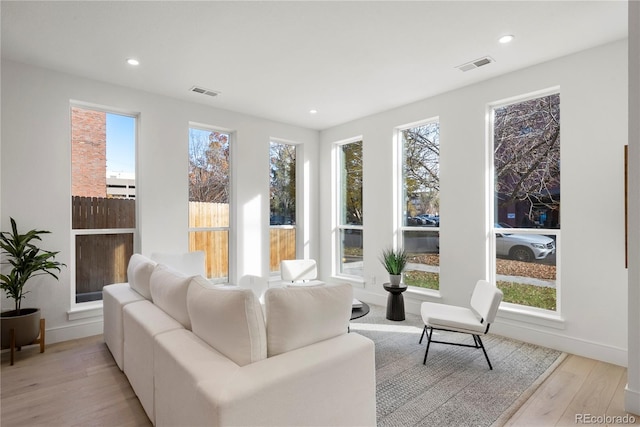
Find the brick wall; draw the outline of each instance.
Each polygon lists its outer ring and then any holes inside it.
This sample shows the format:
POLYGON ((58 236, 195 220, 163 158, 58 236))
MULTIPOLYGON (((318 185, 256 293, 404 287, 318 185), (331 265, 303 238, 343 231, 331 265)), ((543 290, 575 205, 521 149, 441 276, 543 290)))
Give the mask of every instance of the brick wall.
POLYGON ((72 196, 97 197, 106 197, 106 113, 72 107, 72 192, 72 196))

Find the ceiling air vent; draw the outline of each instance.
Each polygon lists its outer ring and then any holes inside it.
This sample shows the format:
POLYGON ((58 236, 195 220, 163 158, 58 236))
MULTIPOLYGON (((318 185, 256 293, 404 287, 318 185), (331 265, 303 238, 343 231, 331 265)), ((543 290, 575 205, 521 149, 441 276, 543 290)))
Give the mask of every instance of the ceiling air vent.
POLYGON ((464 64, 456 67, 460 70, 464 72, 484 66, 494 62, 496 61, 490 57, 487 56, 464 64))
POLYGON ((196 86, 193 86, 190 90, 190 91, 201 94, 207 95, 213 97, 218 96, 221 92, 216 91, 196 86))

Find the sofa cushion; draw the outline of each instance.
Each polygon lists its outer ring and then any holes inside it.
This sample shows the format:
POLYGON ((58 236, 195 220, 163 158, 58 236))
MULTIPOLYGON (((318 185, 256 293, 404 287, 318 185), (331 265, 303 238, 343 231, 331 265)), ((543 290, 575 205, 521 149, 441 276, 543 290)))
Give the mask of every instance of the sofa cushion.
POLYGON ((264 297, 265 303, 268 357, 283 353, 343 334, 347 333, 351 314, 353 291, 351 285, 345 283, 312 287, 301 287, 271 288, 266 291, 264 297))
POLYGON ((130 259, 127 269, 128 282, 131 288, 147 299, 151 301, 150 284, 150 277, 155 267, 156 263, 148 258, 140 254, 133 254, 130 259))
POLYGON ((191 330, 191 323, 187 307, 187 293, 191 277, 187 276, 159 263, 151 274, 150 283, 150 288, 153 303, 176 320, 186 328, 191 330))
POLYGON ((251 290, 237 287, 216 287, 202 277, 196 276, 191 281, 187 297, 187 302, 193 333, 219 352, 233 361, 240 367, 266 358, 266 336, 264 318, 261 306, 257 298, 251 290))
POLYGON ((123 321, 125 338, 123 355, 124 365, 124 371, 131 385, 150 420, 154 423, 155 402, 154 391, 154 348, 156 337, 173 330, 184 330, 181 324, 172 317, 148 300, 144 300, 128 304, 123 309, 123 321))

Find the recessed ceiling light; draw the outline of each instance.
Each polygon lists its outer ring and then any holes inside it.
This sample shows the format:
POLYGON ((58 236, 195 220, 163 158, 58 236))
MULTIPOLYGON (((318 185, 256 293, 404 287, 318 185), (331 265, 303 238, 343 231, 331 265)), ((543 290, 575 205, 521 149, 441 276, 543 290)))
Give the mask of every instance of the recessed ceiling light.
POLYGON ((512 35, 505 35, 503 36, 502 36, 498 39, 499 43, 504 44, 510 43, 514 38, 514 36, 512 35))
POLYGON ((129 65, 135 66, 139 65, 139 61, 138 60, 133 58, 130 58, 126 60, 129 65))
POLYGON ((319 112, 315 109, 312 109, 308 111, 310 112, 308 113, 312 114, 316 114, 319 112))

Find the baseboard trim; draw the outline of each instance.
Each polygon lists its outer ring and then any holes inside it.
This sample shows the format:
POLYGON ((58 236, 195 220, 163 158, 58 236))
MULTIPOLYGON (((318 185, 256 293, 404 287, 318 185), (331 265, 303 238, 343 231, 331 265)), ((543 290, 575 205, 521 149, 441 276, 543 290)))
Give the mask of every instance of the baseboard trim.
POLYGON ((553 330, 541 330, 531 326, 525 325, 498 322, 491 325, 491 332, 503 336, 531 343, 537 345, 551 348, 565 352, 613 364, 627 368, 628 360, 628 353, 626 349, 578 338, 567 336, 553 330))
POLYGON ((629 384, 627 384, 625 388, 625 411, 636 415, 640 416, 640 391, 637 391, 629 389, 629 384))
MULTIPOLYGON (((620 366, 627 367, 628 363, 628 354, 627 349, 611 346, 595 342, 563 335, 563 331, 556 328, 538 328, 533 324, 510 319, 500 318, 492 325, 490 333, 545 347, 552 348, 560 351, 610 363, 620 366)), ((362 301, 378 305, 386 306, 387 296, 372 290, 354 288, 354 296, 362 301)), ((421 301, 405 298, 405 312, 420 315, 420 309, 421 301)))
POLYGON ((102 334, 103 332, 103 321, 101 317, 99 320, 97 320, 52 328, 46 330, 46 344, 50 344, 102 334))

